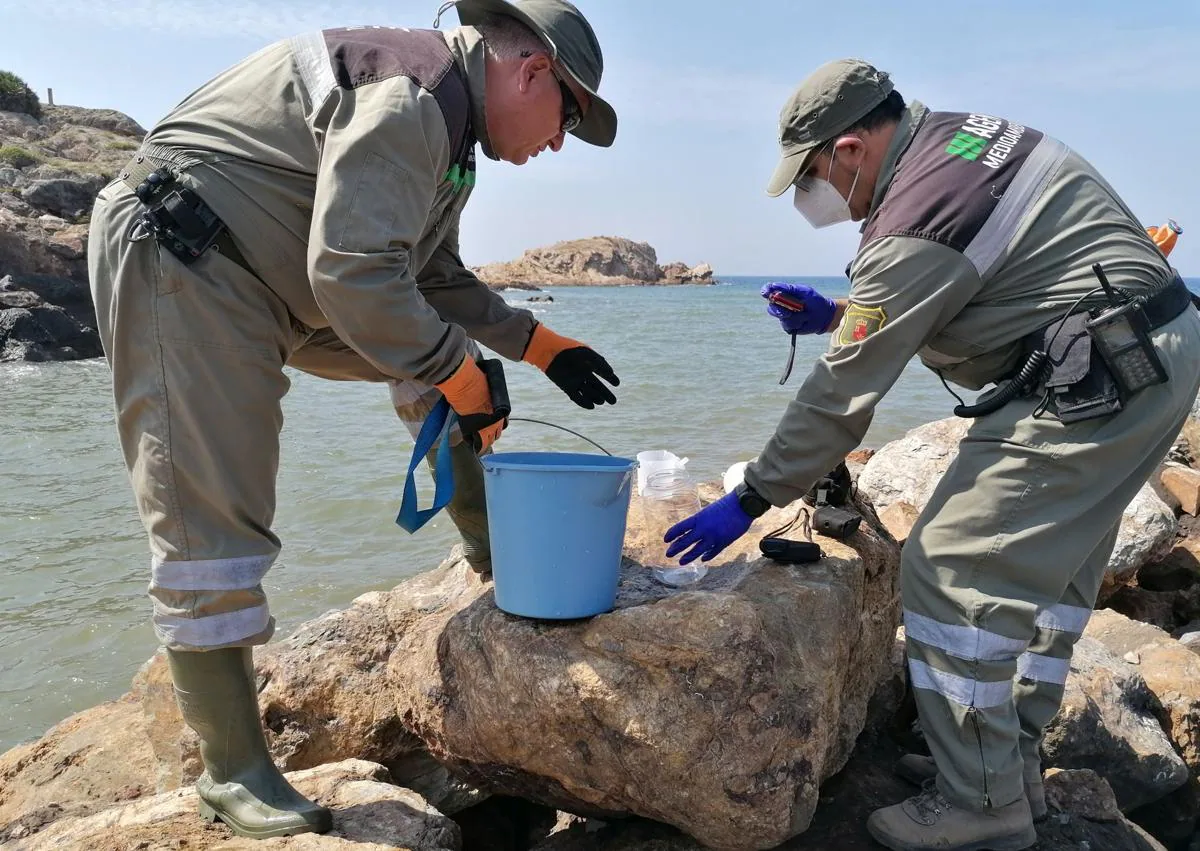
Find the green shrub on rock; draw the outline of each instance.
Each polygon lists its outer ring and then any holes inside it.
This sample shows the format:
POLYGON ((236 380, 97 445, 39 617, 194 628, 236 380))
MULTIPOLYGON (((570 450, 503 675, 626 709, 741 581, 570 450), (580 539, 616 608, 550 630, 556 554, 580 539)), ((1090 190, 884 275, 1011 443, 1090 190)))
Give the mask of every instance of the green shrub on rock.
POLYGON ((18 76, 8 71, 0 71, 0 111, 18 112, 28 114, 36 118, 41 118, 41 104, 35 92, 18 76))
POLYGON ((5 165, 17 168, 24 168, 39 162, 41 158, 37 154, 15 145, 5 145, 0 147, 0 165, 5 165))

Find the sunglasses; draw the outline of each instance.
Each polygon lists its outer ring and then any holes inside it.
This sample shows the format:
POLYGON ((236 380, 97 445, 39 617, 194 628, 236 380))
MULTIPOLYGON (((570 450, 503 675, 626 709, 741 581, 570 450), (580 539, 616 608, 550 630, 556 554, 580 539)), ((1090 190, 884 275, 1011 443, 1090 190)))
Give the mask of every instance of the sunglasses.
MULTIPOLYGON (((581 122, 583 117, 582 110, 577 99, 561 75, 551 65, 551 72, 559 85, 562 101, 562 113, 561 132, 565 134, 577 128, 581 122)), ((528 51, 522 51, 521 56, 526 59, 533 54, 528 51)))
POLYGON ((576 129, 582 120, 582 111, 578 102, 570 88, 559 74, 551 68, 552 72, 559 85, 562 97, 562 124, 561 129, 564 134, 576 129))

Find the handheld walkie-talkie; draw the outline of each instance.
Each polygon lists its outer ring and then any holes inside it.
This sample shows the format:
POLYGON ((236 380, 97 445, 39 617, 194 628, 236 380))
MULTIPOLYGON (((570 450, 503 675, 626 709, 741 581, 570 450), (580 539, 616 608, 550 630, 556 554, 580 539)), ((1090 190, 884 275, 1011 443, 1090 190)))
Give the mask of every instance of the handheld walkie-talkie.
POLYGON ((1128 299, 1121 296, 1112 288, 1101 266, 1098 262, 1092 269, 1109 299, 1110 306, 1102 309, 1086 322, 1085 327, 1096 350, 1109 368, 1117 387, 1121 402, 1125 403, 1133 395, 1146 387, 1167 382, 1168 377, 1156 350, 1149 337, 1149 324, 1139 298, 1128 299))
POLYGON ((488 426, 508 418, 511 413, 511 404, 502 363, 499 359, 483 359, 477 362, 487 380, 492 410, 491 414, 470 414, 459 417, 459 427, 463 435, 478 453, 483 446, 478 433, 488 426))

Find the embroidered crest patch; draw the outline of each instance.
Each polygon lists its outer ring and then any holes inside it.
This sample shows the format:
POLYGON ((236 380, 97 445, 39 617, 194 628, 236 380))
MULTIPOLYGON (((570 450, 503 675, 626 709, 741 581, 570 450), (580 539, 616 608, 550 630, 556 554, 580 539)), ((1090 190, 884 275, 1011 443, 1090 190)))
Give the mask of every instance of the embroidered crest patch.
POLYGON ((851 303, 845 312, 839 335, 839 344, 844 345, 850 345, 861 342, 879 330, 886 324, 887 318, 885 311, 880 307, 869 307, 857 304, 851 303))

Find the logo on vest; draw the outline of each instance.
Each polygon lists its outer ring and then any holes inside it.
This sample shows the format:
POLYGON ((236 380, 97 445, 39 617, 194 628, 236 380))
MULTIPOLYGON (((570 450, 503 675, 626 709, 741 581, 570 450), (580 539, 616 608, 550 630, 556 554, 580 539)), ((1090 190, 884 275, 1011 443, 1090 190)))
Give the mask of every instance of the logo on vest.
POLYGON ((851 345, 865 340, 884 326, 887 320, 886 312, 880 307, 869 307, 857 304, 851 303, 846 310, 839 335, 839 344, 844 345, 851 345))
POLYGON ((982 159, 982 165, 992 169, 998 169, 1013 151, 1027 129, 1023 125, 1013 124, 1000 118, 979 114, 971 114, 946 147, 945 153, 973 162, 982 159))

